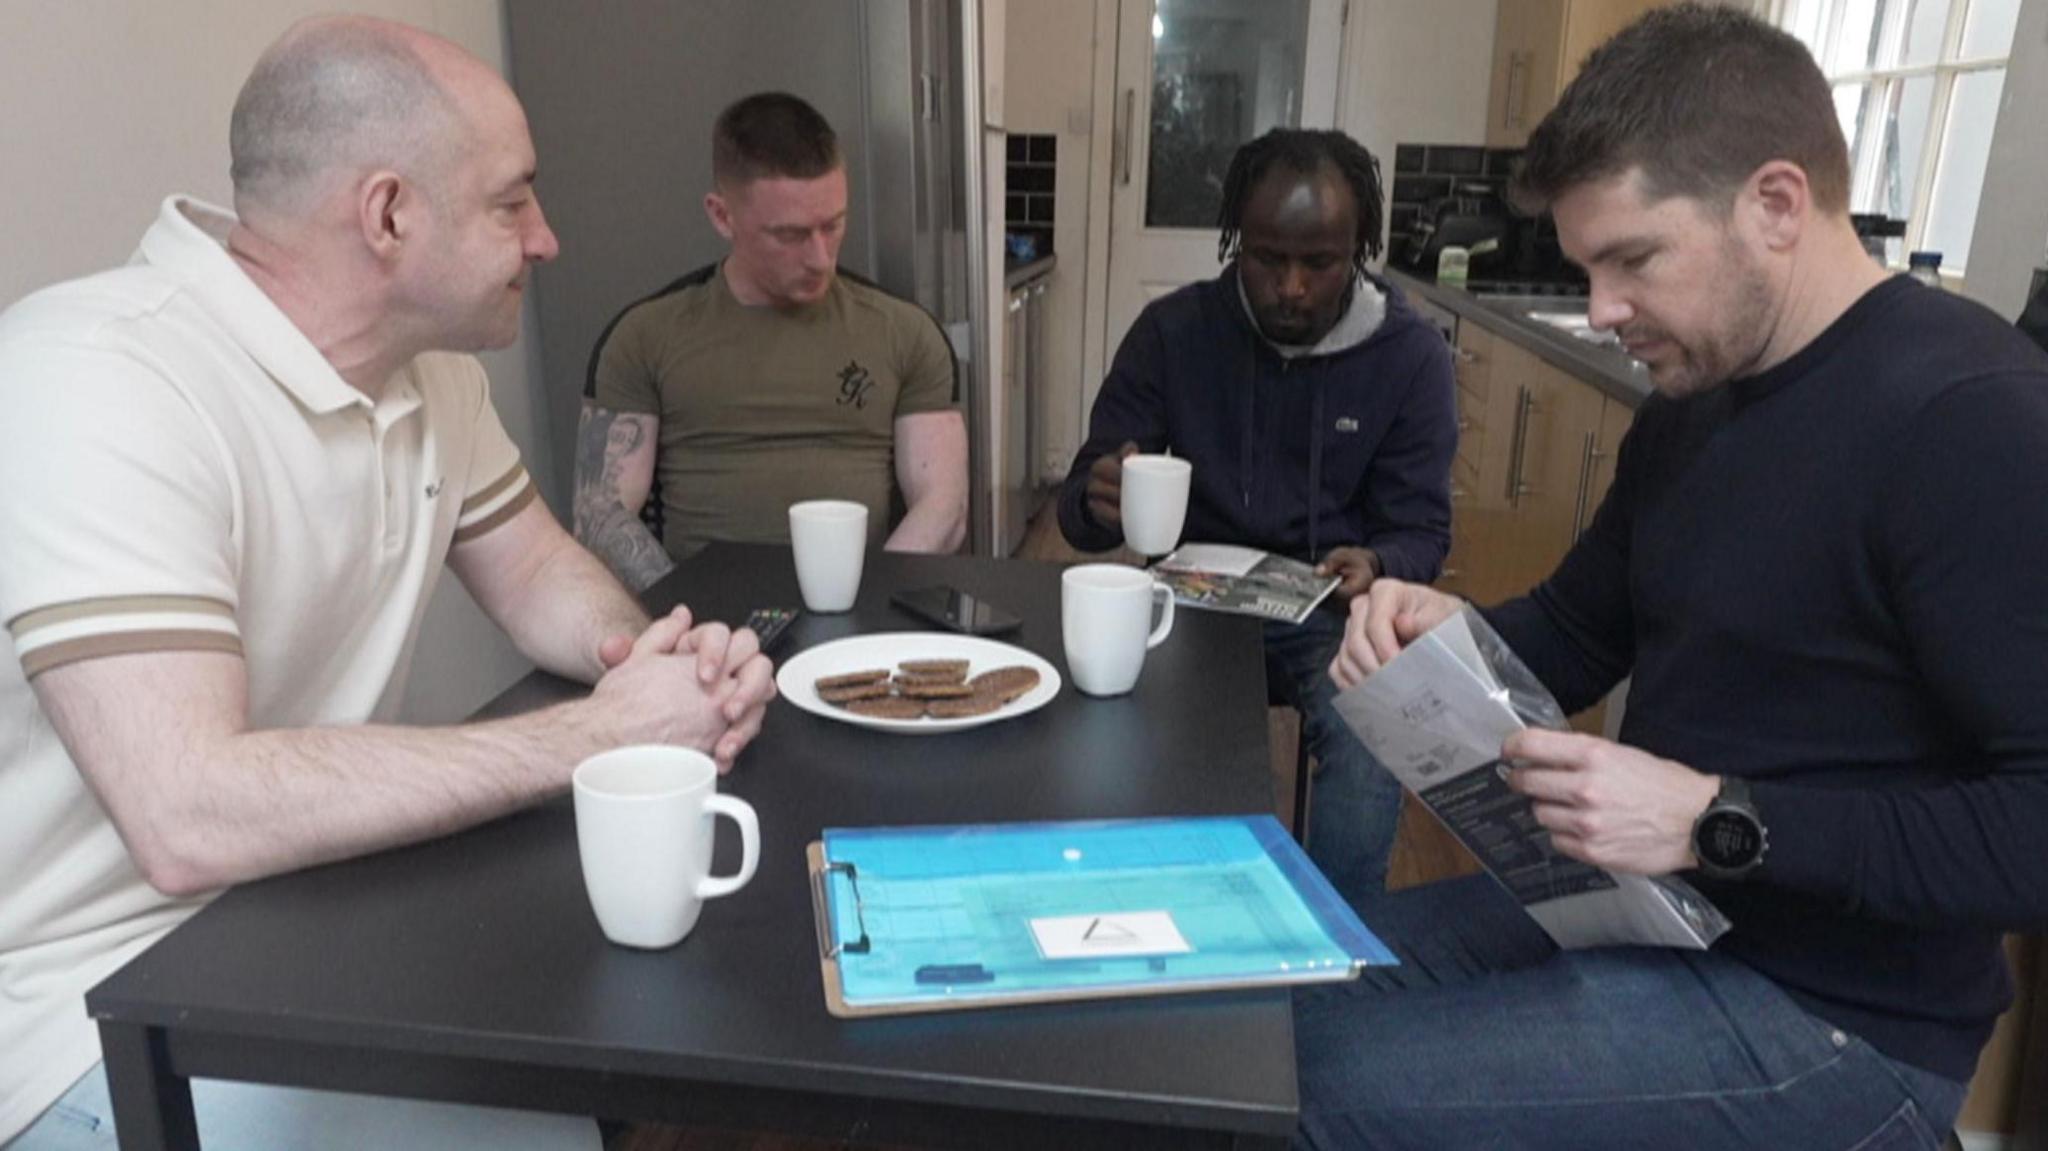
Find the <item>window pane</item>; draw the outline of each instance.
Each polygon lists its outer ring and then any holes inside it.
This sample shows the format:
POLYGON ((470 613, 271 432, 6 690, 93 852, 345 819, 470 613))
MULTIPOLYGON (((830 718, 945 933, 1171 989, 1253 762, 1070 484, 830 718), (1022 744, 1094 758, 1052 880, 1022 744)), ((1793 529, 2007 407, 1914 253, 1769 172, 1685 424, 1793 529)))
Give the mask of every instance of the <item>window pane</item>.
POLYGON ((1784 29, 1804 43, 1817 62, 1821 60, 1827 8, 1826 0, 1789 0, 1784 13, 1783 20, 1784 29))
POLYGON ((1965 24, 1961 52, 1962 59, 2003 58, 2009 56, 2021 0, 1971 0, 1965 24))
POLYGON ((1851 201, 1854 211, 1868 211, 1874 196, 1869 165, 1865 161, 1867 150, 1875 146, 1879 135, 1869 127, 1876 118, 1873 106, 1885 84, 1838 85, 1833 89, 1836 110, 1847 145, 1852 180, 1851 201))
POLYGON ((1145 220, 1148 227, 1215 228, 1219 214, 1223 179, 1238 146, 1276 126, 1299 126, 1309 0, 1273 4, 1263 0, 1158 0, 1152 25, 1154 48, 1145 220))
POLYGON ((1911 0, 1904 31, 1904 42, 1900 57, 1901 64, 1908 67, 1935 63, 1939 58, 1952 0, 1911 0))
POLYGON ((1875 65, 1882 26, 1881 15, 1885 0, 1844 0, 1840 27, 1832 60, 1826 71, 1831 75, 1870 70, 1875 65))
POLYGON ((1909 219, 1915 207, 1914 194, 1928 132, 1934 83, 1933 76, 1918 76, 1896 83, 1892 88, 1891 106, 1885 120, 1879 165, 1874 181, 1873 196, 1866 209, 1899 219, 1909 219))
POLYGON ((1853 172, 1859 148, 1859 140, 1864 119, 1865 96, 1869 86, 1865 84, 1836 85, 1833 90, 1835 107, 1841 129, 1847 145, 1853 172))
POLYGON ((1944 268, 1960 270, 1966 263, 2005 72, 2002 68, 1962 74, 1956 77, 1922 248, 1944 253, 1944 268))

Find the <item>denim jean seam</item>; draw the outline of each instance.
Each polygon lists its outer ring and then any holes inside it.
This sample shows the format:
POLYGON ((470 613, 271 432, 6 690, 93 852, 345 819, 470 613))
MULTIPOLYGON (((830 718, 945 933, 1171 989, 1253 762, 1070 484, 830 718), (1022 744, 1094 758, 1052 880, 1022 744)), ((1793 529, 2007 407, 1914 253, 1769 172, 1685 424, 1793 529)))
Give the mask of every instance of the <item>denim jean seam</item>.
POLYGON ((1872 1141, 1887 1133, 1893 1124, 1903 1118, 1913 1133, 1920 1136, 1930 1144, 1939 1145, 1942 1138, 1941 1134, 1932 1130, 1914 1099, 1909 1096, 1881 1123, 1846 1151, 1859 1151, 1872 1146, 1872 1141))
POLYGON ((1843 1056, 1837 1053, 1821 1063, 1785 1080, 1757 1087, 1734 1087, 1725 1089, 1647 1094, 1618 1094, 1590 1100, 1551 1100, 1465 1101, 1435 1104, 1398 1104, 1391 1107, 1375 1104, 1368 1104, 1353 1108, 1327 1109, 1326 1114, 1347 1115, 1359 1112, 1411 1111, 1416 1112, 1552 1108, 1560 1109, 1737 1097, 1758 1097, 1784 1093, 1816 1074, 1828 1070, 1842 1061, 1843 1056))

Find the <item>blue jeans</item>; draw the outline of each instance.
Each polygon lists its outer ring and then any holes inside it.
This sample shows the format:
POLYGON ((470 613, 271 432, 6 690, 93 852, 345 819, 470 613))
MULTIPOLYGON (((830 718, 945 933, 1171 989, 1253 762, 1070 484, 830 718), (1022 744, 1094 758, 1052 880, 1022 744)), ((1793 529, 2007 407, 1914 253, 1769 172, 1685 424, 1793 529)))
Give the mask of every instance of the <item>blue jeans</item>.
POLYGON ((1337 690, 1327 671, 1343 637, 1344 615, 1319 609, 1300 625, 1266 623, 1264 637, 1268 682, 1302 712, 1302 738, 1321 766, 1311 790, 1308 854, 1353 908, 1365 909, 1382 891, 1401 806, 1401 785, 1360 743, 1331 706, 1337 690))
POLYGON ((1518 1148, 1853 1149, 1938 1148, 1962 1104, 1966 1086, 1887 1058, 1863 1041, 1804 1011, 1769 980, 1740 962, 1708 952, 1615 948, 1544 955, 1547 943, 1489 924, 1457 898, 1505 899, 1482 876, 1388 896, 1375 926, 1403 958, 1404 966, 1369 973, 1362 981, 1301 990, 1294 998, 1302 1112, 1297 1148, 1518 1148), (1491 941, 1520 952, 1512 970, 1491 965, 1491 941), (1413 899, 1422 906, 1388 911, 1394 902, 1413 899), (1428 905, 1438 887, 1452 898, 1428 905), (1442 937, 1463 931, 1465 938, 1447 946, 1442 937))
MULTIPOLYGON (((192 1080, 194 1106, 201 1146, 208 1151, 350 1151, 361 1148, 484 1149, 499 1151, 601 1151, 596 1122, 586 1118, 209 1080, 192 1080)), ((96 1065, 35 1121, 0 1151, 116 1151, 117 1144, 104 1066, 96 1065)))

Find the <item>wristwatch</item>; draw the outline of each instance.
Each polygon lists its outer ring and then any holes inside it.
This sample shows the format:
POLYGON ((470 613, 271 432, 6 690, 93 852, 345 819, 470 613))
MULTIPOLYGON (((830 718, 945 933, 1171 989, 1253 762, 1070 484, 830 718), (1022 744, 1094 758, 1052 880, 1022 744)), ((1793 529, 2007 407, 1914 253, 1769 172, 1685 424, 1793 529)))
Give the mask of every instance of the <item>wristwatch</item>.
POLYGON ((1768 835, 1745 780, 1724 774, 1716 797, 1694 822, 1691 838, 1700 873, 1712 879, 1735 880, 1745 877, 1760 864, 1768 848, 1768 835))

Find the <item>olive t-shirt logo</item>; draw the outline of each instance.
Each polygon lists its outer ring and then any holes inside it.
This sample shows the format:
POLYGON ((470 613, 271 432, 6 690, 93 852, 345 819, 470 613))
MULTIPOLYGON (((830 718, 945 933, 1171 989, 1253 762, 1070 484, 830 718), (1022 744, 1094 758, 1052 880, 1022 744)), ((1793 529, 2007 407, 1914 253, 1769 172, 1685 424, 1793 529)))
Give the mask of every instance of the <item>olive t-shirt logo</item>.
POLYGON ((866 399, 876 383, 869 371, 855 361, 850 360, 847 365, 838 372, 839 388, 838 404, 843 405, 851 404, 857 408, 864 409, 866 399))

